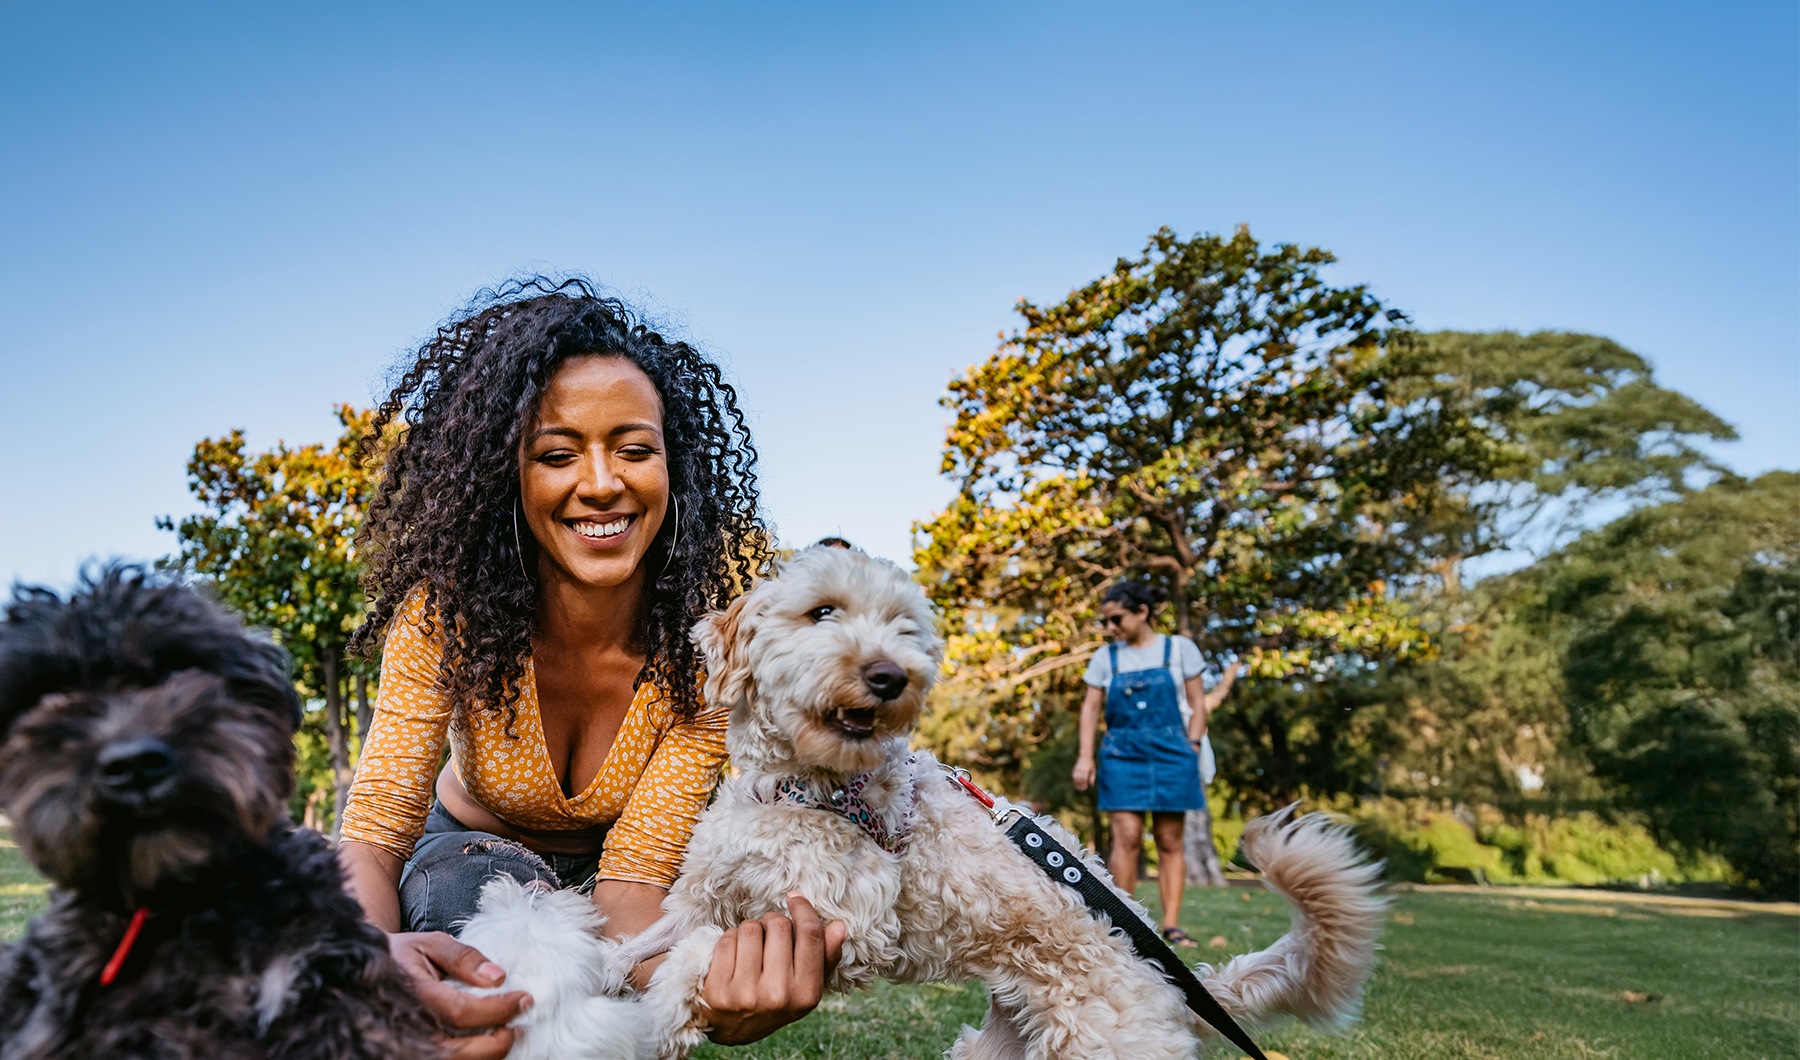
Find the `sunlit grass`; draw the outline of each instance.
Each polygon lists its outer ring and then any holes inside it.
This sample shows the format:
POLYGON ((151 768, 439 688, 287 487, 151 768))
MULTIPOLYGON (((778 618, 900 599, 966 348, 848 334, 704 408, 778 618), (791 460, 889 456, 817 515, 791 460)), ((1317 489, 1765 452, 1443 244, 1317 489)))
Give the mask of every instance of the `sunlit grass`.
MULTIPOLYGON (((1427 1060, 1547 1060, 1605 1058, 1792 1058, 1800 1055, 1800 918, 1789 912, 1715 906, 1664 906, 1621 895, 1602 902, 1531 897, 1496 889, 1479 893, 1412 892, 1395 895, 1382 958, 1362 1019, 1344 1034, 1323 1034, 1288 1023, 1256 1034, 1264 1049, 1297 1060, 1427 1060)), ((964 1022, 979 1022, 985 1006, 978 987, 952 988, 885 987, 830 1001, 811 1017, 756 1046, 734 1049, 707 1047, 695 1055, 706 1060, 794 1060, 798 1058, 936 1058, 964 1022)), ((1204 943, 1223 936, 1228 947, 1185 952, 1202 961, 1266 945, 1287 929, 1285 903, 1257 887, 1190 891, 1183 905, 1182 925, 1204 943)), ((1146 885, 1139 896, 1154 907, 1153 887, 1146 885)), ((1236 1058, 1237 1052, 1220 1048, 1210 1055, 1236 1058)))

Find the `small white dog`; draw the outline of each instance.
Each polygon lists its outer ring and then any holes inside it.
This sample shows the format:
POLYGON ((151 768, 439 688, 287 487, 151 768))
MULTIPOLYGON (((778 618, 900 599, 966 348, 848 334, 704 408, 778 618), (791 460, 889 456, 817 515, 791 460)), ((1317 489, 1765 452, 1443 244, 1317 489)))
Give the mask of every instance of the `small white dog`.
MULTIPOLYGON (((991 815, 926 752, 909 752, 906 742, 940 666, 942 651, 929 603, 905 571, 858 551, 816 546, 799 553, 770 579, 696 626, 695 639, 706 655, 708 701, 734 706, 727 744, 736 771, 700 818, 662 920, 618 952, 633 960, 674 944, 640 1002, 657 1032, 648 1044, 653 1057, 680 1058, 705 1035, 699 991, 721 930, 784 906, 790 891, 806 894, 826 920, 844 920, 850 931, 830 987, 841 991, 885 978, 906 983, 980 978, 993 998, 983 1030, 966 1029, 948 1055, 969 1060, 1191 1057, 1208 1029, 1187 1010, 1181 992, 1088 910, 1073 890, 1053 881, 1013 847, 991 815)), ((1384 906, 1376 891, 1379 868, 1361 858, 1345 830, 1314 814, 1292 821, 1284 814, 1251 823, 1242 841, 1267 883, 1294 903, 1294 928, 1270 948, 1201 972, 1203 983, 1236 1019, 1262 1020, 1282 1013, 1331 1024, 1353 1016, 1372 965, 1384 906)), ((1079 841, 1045 817, 1038 824, 1074 851, 1079 841)), ((1088 854, 1086 868, 1111 883, 1098 859, 1088 854)), ((1146 911, 1120 892, 1137 916, 1146 911)))

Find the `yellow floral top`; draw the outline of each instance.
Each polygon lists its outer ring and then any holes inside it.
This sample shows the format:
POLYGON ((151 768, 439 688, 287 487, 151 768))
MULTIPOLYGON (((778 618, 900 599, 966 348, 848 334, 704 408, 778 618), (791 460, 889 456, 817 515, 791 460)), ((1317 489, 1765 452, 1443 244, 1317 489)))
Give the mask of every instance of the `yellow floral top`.
POLYGON ((342 838, 373 844, 407 859, 424 830, 442 750, 448 736, 455 774, 474 801, 515 827, 535 831, 573 830, 611 823, 599 862, 599 877, 669 886, 675 879, 695 822, 721 772, 729 710, 704 709, 691 721, 680 720, 658 690, 647 683, 640 686, 605 761, 585 791, 565 798, 545 746, 533 670, 528 662, 519 684, 515 739, 506 736, 504 716, 475 711, 465 724, 451 725, 451 703, 436 683, 444 649, 441 624, 430 637, 424 632, 424 593, 415 591, 389 628, 374 713, 344 813, 342 838))

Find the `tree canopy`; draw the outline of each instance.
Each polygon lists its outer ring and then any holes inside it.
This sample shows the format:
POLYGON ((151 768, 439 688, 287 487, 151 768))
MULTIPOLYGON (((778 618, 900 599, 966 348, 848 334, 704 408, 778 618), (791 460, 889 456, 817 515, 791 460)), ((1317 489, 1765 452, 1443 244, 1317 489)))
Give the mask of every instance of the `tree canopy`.
POLYGON ((1719 470, 1700 445, 1735 438, 1733 428, 1687 396, 1658 385, 1646 360, 1610 339, 1587 334, 1547 331, 1530 333, 1442 331, 1406 336, 1404 362, 1393 384, 1419 405, 1463 422, 1481 438, 1484 459, 1445 465, 1454 502, 1435 512, 1442 535, 1440 569, 1453 589, 1461 560, 1499 549, 1520 548, 1542 554, 1572 538, 1597 501, 1637 504, 1668 499, 1717 476, 1719 470))

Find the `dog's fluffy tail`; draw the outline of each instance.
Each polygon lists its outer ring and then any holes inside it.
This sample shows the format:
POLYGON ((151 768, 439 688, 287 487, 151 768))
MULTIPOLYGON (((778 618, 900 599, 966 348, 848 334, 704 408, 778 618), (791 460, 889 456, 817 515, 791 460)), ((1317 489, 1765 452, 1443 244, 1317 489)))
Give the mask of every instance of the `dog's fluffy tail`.
POLYGON ((1293 817, 1293 806, 1250 823, 1241 840, 1245 856, 1261 870, 1264 884, 1287 899, 1292 907, 1292 929, 1267 949, 1237 957, 1217 970, 1203 964, 1198 970, 1204 985, 1235 1018, 1257 1021, 1288 1014, 1318 1025, 1339 1026, 1357 1015, 1367 980, 1372 971, 1386 904, 1379 891, 1382 866, 1363 857, 1345 825, 1323 813, 1293 817))

